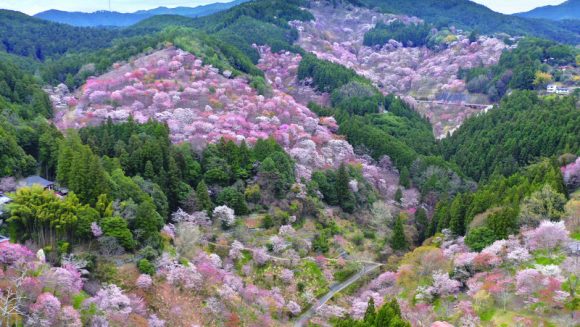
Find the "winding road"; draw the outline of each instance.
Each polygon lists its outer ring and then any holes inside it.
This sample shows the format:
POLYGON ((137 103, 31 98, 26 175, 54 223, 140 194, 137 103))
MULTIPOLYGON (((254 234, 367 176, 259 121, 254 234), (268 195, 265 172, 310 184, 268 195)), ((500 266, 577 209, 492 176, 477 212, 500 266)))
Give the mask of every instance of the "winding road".
POLYGON ((294 325, 296 327, 301 327, 306 326, 307 322, 313 317, 317 310, 333 297, 337 293, 343 290, 360 279, 361 278, 381 266, 381 264, 375 263, 369 263, 364 265, 363 269, 358 272, 345 281, 341 283, 333 285, 330 289, 330 291, 319 299, 317 301, 312 307, 301 315, 296 321, 294 325))
MULTIPOLYGON (((317 310, 327 302, 335 295, 354 283, 364 276, 384 265, 373 261, 355 260, 349 259, 347 253, 342 253, 338 256, 346 261, 355 262, 362 264, 363 268, 345 281, 331 286, 329 292, 317 300, 316 303, 298 317, 294 324, 295 327, 301 327, 305 326, 311 318, 315 315, 317 310)), ((291 259, 273 256, 267 254, 268 257, 273 260, 284 261, 291 261, 291 259)), ((209 241, 205 243, 221 247, 232 248, 228 245, 220 244, 209 241)), ((305 258, 301 258, 300 260, 309 260, 313 261, 316 259, 309 257, 305 258)), ((242 247, 242 249, 250 251, 256 251, 256 249, 242 247)), ((327 260, 332 261, 338 260, 338 258, 331 259, 327 257, 327 260)))

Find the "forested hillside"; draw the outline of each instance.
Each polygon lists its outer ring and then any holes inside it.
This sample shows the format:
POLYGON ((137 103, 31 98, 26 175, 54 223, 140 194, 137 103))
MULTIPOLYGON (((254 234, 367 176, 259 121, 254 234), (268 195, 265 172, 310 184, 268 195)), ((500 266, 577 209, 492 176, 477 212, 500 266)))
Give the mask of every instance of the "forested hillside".
MULTIPOLYGON (((514 34, 555 35, 560 25, 499 15, 467 1, 404 3, 389 1, 351 1, 255 0, 203 18, 160 15, 123 29, 80 28, 46 22, 16 12, 0 12, 0 33, 5 48, 0 54, 0 237, 0 314, 0 326, 307 326, 573 326, 579 318, 578 245, 580 238, 580 117, 578 92, 546 94, 547 83, 577 80, 578 49, 545 39, 488 35, 501 29, 514 34), (423 103, 455 108, 432 114, 423 103), (396 15, 371 10, 363 5, 379 7, 396 15)), ((574 32, 565 41, 576 42, 574 32)))
POLYGON ((563 73, 559 67, 575 65, 577 57, 580 53, 576 48, 543 39, 527 38, 519 41, 516 49, 503 53, 497 65, 489 67, 479 67, 459 72, 465 79, 469 92, 484 93, 494 100, 500 100, 508 90, 531 90, 545 87, 549 84, 561 78, 563 73))
POLYGON ((81 27, 115 27, 129 26, 151 17, 159 15, 176 15, 190 17, 200 17, 210 15, 217 12, 225 10, 245 2, 248 0, 238 0, 236 1, 212 3, 195 7, 178 7, 174 8, 160 7, 153 9, 145 10, 141 10, 131 13, 124 13, 103 10, 91 13, 79 12, 69 12, 57 10, 50 10, 39 13, 33 16, 39 18, 46 20, 81 27))
POLYGON ((575 20, 580 19, 580 2, 576 0, 568 0, 558 5, 551 5, 539 7, 527 12, 519 13, 515 15, 528 18, 537 18, 555 20, 567 20, 565 19, 575 20))
POLYGON ((112 43, 113 39, 125 36, 130 32, 108 29, 84 28, 74 27, 62 24, 54 23, 31 17, 21 13, 7 10, 0 10, 0 35, 2 35, 2 44, 0 50, 8 53, 43 61, 49 58, 59 57, 68 52, 73 52, 93 50, 109 47, 112 43))
POLYGON ((515 92, 503 99, 499 107, 485 114, 468 120, 458 131, 442 142, 443 153, 446 158, 458 164, 466 174, 477 180, 485 179, 497 174, 506 176, 515 172, 520 168, 532 163, 542 157, 556 157, 565 153, 580 155, 580 115, 575 98, 560 99, 556 97, 540 98, 532 92, 515 92))
POLYGON ((435 0, 421 0, 413 2, 402 2, 394 0, 362 0, 361 2, 370 7, 377 7, 385 11, 395 13, 402 13, 419 17, 430 23, 440 26, 455 25, 460 28, 478 31, 482 33, 493 33, 502 32, 510 34, 536 36, 572 44, 578 44, 580 36, 576 31, 571 30, 564 24, 548 21, 529 19, 496 13, 484 6, 468 0, 439 1, 435 0))

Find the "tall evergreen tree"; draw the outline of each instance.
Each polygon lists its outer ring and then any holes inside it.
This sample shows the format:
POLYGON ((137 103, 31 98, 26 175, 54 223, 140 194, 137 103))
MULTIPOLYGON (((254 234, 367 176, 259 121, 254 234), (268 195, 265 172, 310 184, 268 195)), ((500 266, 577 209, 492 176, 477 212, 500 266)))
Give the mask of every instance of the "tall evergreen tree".
POLYGON ((403 195, 402 192, 403 191, 399 188, 398 188, 394 196, 394 200, 399 203, 401 203, 403 195))
POLYGON ((396 219, 395 224, 393 230, 393 235, 391 239, 391 247, 395 250, 403 250, 407 249, 408 244, 404 233, 404 229, 402 219, 400 214, 396 219))
POLYGON ((152 162, 149 160, 148 160, 145 165, 143 176, 146 179, 152 181, 154 181, 155 175, 156 177, 155 172, 152 162))
POLYGON ((139 236, 139 240, 145 244, 150 245, 157 248, 160 244, 159 230, 163 227, 164 221, 162 217, 157 212, 154 204, 150 201, 144 201, 138 206, 134 225, 135 229, 140 231, 139 236))
POLYGON ((376 315, 374 299, 372 296, 369 299, 366 311, 364 316, 363 321, 368 324, 374 324, 376 315))
POLYGON ((406 188, 409 188, 411 183, 410 180, 410 173, 408 168, 407 167, 403 167, 401 170, 400 175, 400 185, 401 185, 406 188))
POLYGON ((213 204, 209 195, 209 192, 206 184, 203 180, 198 183, 196 190, 197 209, 201 210, 205 210, 209 212, 208 213, 212 211, 213 209, 213 204))
POLYGON ((355 200, 349 185, 350 179, 347 169, 344 163, 342 163, 339 168, 337 173, 336 190, 337 197, 338 203, 345 212, 352 213, 355 208, 355 200))
POLYGON ((465 212, 466 208, 464 202, 464 196, 460 194, 455 197, 455 198, 452 202, 449 211, 449 227, 452 233, 457 236, 465 235, 465 212))
POLYGON ((419 234, 419 244, 420 244, 427 238, 427 234, 429 226, 429 223, 426 211, 422 208, 420 208, 416 211, 415 216, 415 224, 419 234))
POLYGON ((169 207, 172 212, 176 210, 178 206, 180 198, 180 194, 181 186, 180 188, 181 179, 181 175, 174 158, 170 156, 169 160, 167 176, 167 185, 166 194, 168 199, 169 207))

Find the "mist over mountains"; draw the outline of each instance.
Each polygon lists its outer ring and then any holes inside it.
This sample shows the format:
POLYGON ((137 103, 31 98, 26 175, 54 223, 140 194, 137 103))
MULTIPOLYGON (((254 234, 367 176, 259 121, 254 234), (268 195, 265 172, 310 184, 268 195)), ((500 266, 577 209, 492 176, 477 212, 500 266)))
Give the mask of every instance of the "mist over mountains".
POLYGON ((141 10, 131 13, 124 13, 112 11, 98 11, 90 13, 80 12, 70 12, 53 9, 36 14, 35 17, 50 21, 82 27, 112 26, 119 27, 129 26, 151 17, 159 15, 177 15, 189 17, 200 17, 210 15, 230 8, 248 1, 249 0, 234 0, 236 1, 221 3, 221 2, 194 7, 174 7, 176 8, 160 7, 149 10, 141 10))
POLYGON ((518 16, 528 18, 537 18, 555 20, 580 19, 580 0, 569 0, 559 5, 552 5, 540 7, 534 9, 530 11, 516 14, 518 16))

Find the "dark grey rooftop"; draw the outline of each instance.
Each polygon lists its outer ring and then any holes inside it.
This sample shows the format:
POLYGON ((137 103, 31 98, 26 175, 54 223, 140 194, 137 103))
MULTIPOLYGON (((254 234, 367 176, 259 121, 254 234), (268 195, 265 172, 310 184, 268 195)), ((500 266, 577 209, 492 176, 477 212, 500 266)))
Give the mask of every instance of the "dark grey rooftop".
POLYGON ((46 188, 47 187, 54 185, 54 183, 43 178, 39 176, 30 176, 20 181, 19 184, 20 186, 29 187, 35 185, 39 185, 46 188))

